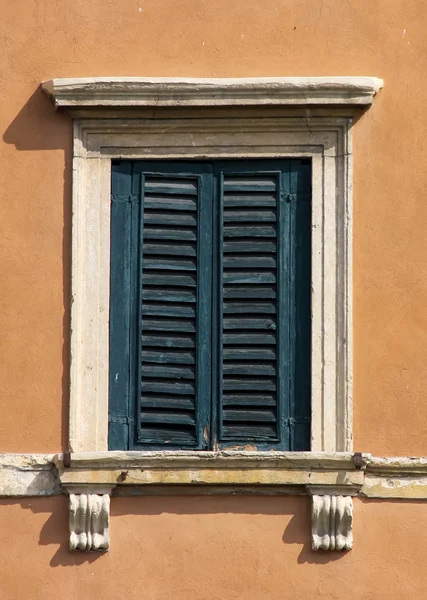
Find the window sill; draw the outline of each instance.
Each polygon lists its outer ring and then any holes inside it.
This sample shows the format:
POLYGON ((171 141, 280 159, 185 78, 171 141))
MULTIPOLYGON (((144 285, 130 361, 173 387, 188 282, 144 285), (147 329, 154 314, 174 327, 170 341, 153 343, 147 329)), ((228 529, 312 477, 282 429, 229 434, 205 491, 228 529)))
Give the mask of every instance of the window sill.
POLYGON ((110 495, 207 493, 308 494, 312 497, 312 550, 351 550, 353 542, 352 526, 353 510, 352 497, 360 491, 364 480, 364 471, 370 456, 344 453, 224 451, 214 452, 161 451, 157 452, 121 452, 75 453, 56 456, 54 460, 62 487, 69 495, 70 550, 97 551, 107 551, 110 544, 109 520, 110 495))
POLYGON ((363 484, 363 472, 370 456, 363 454, 357 466, 353 453, 275 452, 233 451, 206 452, 170 451, 148 452, 125 452, 76 453, 55 456, 55 461, 61 484, 66 489, 76 489, 91 488, 91 493, 97 493, 96 488, 119 488, 117 494, 135 493, 136 486, 145 492, 154 487, 156 493, 167 493, 177 488, 181 489, 187 486, 206 488, 208 493, 225 492, 227 488, 256 488, 257 493, 272 492, 271 487, 280 488, 280 493, 309 493, 313 486, 335 489, 339 486, 342 494, 355 495, 363 484))

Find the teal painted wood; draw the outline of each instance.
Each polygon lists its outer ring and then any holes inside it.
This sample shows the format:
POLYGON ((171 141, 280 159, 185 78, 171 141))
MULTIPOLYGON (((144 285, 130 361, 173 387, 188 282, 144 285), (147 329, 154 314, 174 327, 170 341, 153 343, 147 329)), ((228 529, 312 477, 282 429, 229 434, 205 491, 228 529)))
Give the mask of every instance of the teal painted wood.
MULTIPOLYGON (((273 448, 301 450, 310 448, 310 422, 311 166, 309 161, 231 161, 215 163, 126 162, 113 170, 113 193, 117 188, 126 197, 120 178, 133 177, 132 201, 125 215, 133 221, 123 241, 112 241, 112 255, 130 242, 128 280, 122 272, 111 284, 129 285, 129 306, 120 317, 123 323, 127 314, 131 332, 121 334, 122 343, 131 346, 119 356, 123 363, 128 360, 127 416, 119 401, 110 377, 110 411, 115 433, 111 435, 110 446, 126 448, 210 448, 252 444, 262 449, 273 448), (127 447, 124 441, 124 421, 128 435, 127 447)), ((112 223, 112 236, 121 234, 120 223, 112 223)), ((112 331, 111 342, 117 338, 112 331)))
POLYGON ((292 236, 294 268, 294 288, 293 293, 295 310, 293 323, 294 327, 292 350, 294 359, 291 377, 293 384, 293 391, 291 420, 291 448, 296 451, 310 449, 311 403, 311 282, 307 275, 311 270, 311 200, 312 196, 311 183, 311 161, 300 161, 294 165, 294 177, 292 183, 292 192, 297 200, 292 204, 294 213, 292 236))
POLYGON ((131 208, 135 199, 132 195, 132 164, 128 162, 112 163, 111 227, 110 300, 110 362, 109 385, 109 432, 108 441, 110 450, 120 450, 128 448, 129 441, 130 421, 129 409, 130 387, 131 316, 130 312, 132 304, 130 292, 131 280, 131 225, 132 221, 131 208))
POLYGON ((140 266, 142 301, 138 303, 139 313, 136 320, 140 325, 136 402, 136 440, 130 441, 130 447, 207 448, 210 411, 211 326, 212 220, 212 167, 202 164, 190 164, 137 162, 132 169, 141 176, 140 229, 142 236, 140 266))
POLYGON ((224 163, 217 166, 220 207, 220 233, 219 296, 220 311, 218 327, 221 338, 218 370, 219 380, 218 417, 218 438, 220 446, 255 444, 281 444, 278 417, 278 397, 277 380, 279 367, 276 330, 277 326, 277 241, 278 173, 272 172, 272 165, 258 161, 224 163), (271 310, 269 319, 254 318, 253 302, 258 309, 258 299, 273 298, 274 302, 268 304, 271 310), (234 315, 228 304, 236 298, 242 300, 246 306, 246 315, 234 315), (268 203, 264 200, 268 191, 268 203), (261 404, 265 398, 268 405, 261 404), (250 251, 251 246, 257 249, 250 251))

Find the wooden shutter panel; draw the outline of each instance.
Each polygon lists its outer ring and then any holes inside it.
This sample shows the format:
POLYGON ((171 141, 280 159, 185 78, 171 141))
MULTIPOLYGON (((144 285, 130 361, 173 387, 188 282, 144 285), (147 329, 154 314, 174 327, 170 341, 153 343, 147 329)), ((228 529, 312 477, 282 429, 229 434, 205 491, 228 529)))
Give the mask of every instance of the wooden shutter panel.
POLYGON ((142 282, 140 356, 139 360, 140 370, 138 400, 138 441, 152 446, 165 445, 179 447, 206 447, 210 391, 211 269, 211 247, 212 175, 205 167, 172 165, 164 164, 161 171, 158 166, 141 163, 141 178, 142 282))
POLYGON ((298 164, 288 161, 264 163, 260 161, 225 165, 220 166, 220 254, 221 258, 219 284, 220 305, 219 416, 219 443, 226 446, 253 443, 258 447, 292 449, 298 445, 309 449, 310 413, 310 344, 310 202, 306 203, 306 212, 297 209, 298 164), (302 357, 296 349, 296 343, 303 343, 308 349, 302 357), (303 278, 307 282, 297 294, 296 287, 303 278), (308 395, 308 399, 295 397, 300 391, 308 395), (305 381, 293 382, 294 374, 305 381), (299 362, 295 363, 296 354, 299 362))
MULTIPOLYGON (((129 448, 204 448, 207 444, 210 391, 211 280, 212 178, 212 167, 192 164, 136 162, 132 166, 132 204, 138 208, 131 215, 129 252, 133 273, 130 278, 136 285, 130 292, 130 314, 129 404, 129 448)), ((110 406, 119 405, 121 400, 114 401, 115 376, 110 377, 110 406)), ((127 292, 116 287, 114 293, 120 296, 127 292)), ((112 344, 125 335, 119 330, 112 344)), ((118 318, 116 324, 125 323, 118 318)))

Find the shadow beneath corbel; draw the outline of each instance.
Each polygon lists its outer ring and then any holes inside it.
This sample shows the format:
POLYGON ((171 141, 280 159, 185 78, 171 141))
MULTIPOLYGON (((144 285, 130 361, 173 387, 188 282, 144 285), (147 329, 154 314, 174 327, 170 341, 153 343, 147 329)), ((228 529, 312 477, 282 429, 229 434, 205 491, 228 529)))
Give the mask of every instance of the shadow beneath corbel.
POLYGON ((15 505, 25 510, 30 510, 35 514, 39 514, 46 513, 48 516, 40 530, 38 542, 39 546, 48 546, 57 547, 49 562, 50 567, 72 567, 81 565, 85 563, 90 564, 105 557, 107 553, 99 552, 70 552, 68 546, 69 535, 68 524, 68 497, 64 495, 55 495, 57 496, 42 497, 14 498, 16 499, 6 498, 0 499, 0 506, 10 506, 15 505))

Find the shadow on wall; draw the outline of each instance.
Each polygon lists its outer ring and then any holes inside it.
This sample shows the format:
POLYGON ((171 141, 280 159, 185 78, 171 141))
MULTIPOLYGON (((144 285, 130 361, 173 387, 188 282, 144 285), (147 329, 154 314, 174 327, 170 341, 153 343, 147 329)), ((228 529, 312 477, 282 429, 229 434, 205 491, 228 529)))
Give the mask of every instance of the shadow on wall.
MULTIPOLYGON (((61 443, 64 450, 68 450, 68 416, 69 394, 70 348, 71 246, 71 216, 72 212, 71 201, 72 157, 72 124, 70 119, 57 112, 47 96, 38 88, 23 107, 3 134, 3 141, 7 144, 13 144, 18 151, 60 150, 64 151, 63 190, 63 238, 62 251, 63 273, 63 334, 62 357, 63 370, 62 375, 62 390, 61 443)), ((51 202, 57 202, 57 198, 53 198, 51 202)))
MULTIPOLYGON (((110 553, 90 553, 68 552, 68 499, 64 496, 46 498, 0 499, 0 505, 18 505, 23 509, 30 510, 35 514, 46 513, 48 516, 40 531, 38 545, 43 546, 53 546, 58 548, 49 561, 51 567, 77 566, 86 563, 90 564, 95 561, 113 557, 116 543, 118 553, 123 547, 124 539, 116 528, 120 526, 121 517, 134 518, 167 514, 194 516, 231 514, 236 515, 270 515, 283 516, 286 522, 286 515, 292 515, 284 530, 278 526, 277 534, 285 545, 294 544, 302 546, 297 560, 298 564, 326 564, 343 558, 349 554, 341 552, 313 552, 311 548, 310 527, 310 499, 305 496, 178 496, 162 496, 113 498, 111 505, 111 527, 112 548, 110 553)), ((221 536, 227 537, 227 527, 221 529, 221 536)), ((278 541, 272 540, 272 547, 278 541)), ((195 521, 200 524, 200 520, 195 521)))
POLYGON ((281 536, 282 542, 287 545, 292 544, 303 545, 297 560, 298 564, 310 563, 315 564, 323 564, 335 561, 345 556, 344 552, 313 552, 311 548, 311 499, 307 496, 283 496, 279 495, 265 496, 232 495, 234 496, 180 496, 126 497, 122 497, 112 500, 111 507, 111 516, 131 515, 159 515, 163 513, 171 513, 181 515, 225 514, 270 515, 292 515, 281 536))

